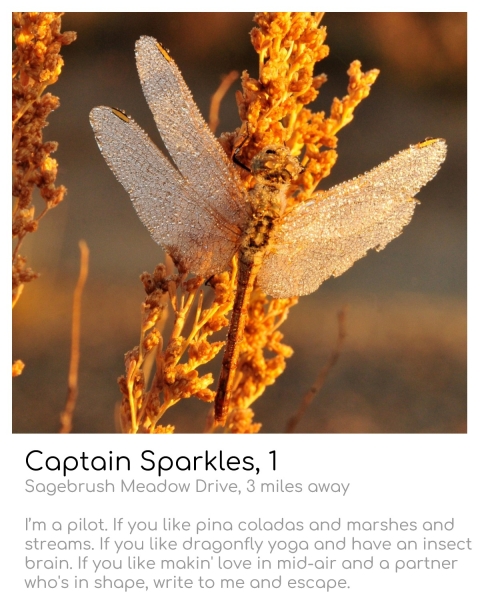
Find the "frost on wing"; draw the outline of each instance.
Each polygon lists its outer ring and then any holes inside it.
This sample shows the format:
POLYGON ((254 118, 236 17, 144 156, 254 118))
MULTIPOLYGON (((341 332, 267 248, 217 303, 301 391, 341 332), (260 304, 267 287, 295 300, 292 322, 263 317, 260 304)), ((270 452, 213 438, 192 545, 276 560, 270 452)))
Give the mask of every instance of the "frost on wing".
POLYGON ((224 222, 242 229, 248 217, 248 213, 244 195, 233 165, 205 122, 176 64, 154 38, 143 36, 136 42, 136 55, 137 67, 143 91, 152 112, 163 142, 176 165, 182 174, 195 189, 203 204, 203 209, 217 213, 224 222))
POLYGON ((237 248, 239 228, 228 223, 205 203, 201 190, 183 178, 145 133, 134 121, 115 109, 98 107, 91 110, 90 119, 98 145, 107 163, 128 193, 142 222, 148 229, 154 240, 169 252, 177 263, 184 269, 203 276, 207 276, 225 270, 237 248))
POLYGON ((313 293, 328 277, 341 275, 370 249, 380 250, 401 233, 403 228, 411 219, 416 202, 413 198, 423 186, 435 176, 446 155, 446 142, 441 139, 425 141, 401 152, 389 160, 363 175, 315 195, 308 201, 295 207, 281 219, 272 235, 269 251, 265 258, 258 276, 258 283, 263 290, 274 297, 288 297, 313 293))

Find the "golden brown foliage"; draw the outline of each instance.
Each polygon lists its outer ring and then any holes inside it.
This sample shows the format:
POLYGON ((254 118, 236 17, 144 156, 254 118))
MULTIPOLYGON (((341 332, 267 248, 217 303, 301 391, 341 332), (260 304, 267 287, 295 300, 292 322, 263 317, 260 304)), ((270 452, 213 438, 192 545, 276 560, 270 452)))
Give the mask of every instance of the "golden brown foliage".
POLYGON ((142 321, 139 345, 125 355, 126 376, 120 378, 119 383, 123 396, 120 412, 121 429, 125 432, 173 433, 173 426, 162 427, 158 422, 167 410, 181 399, 194 396, 206 402, 214 401, 214 392, 208 388, 214 382, 211 374, 200 376, 197 369, 214 358, 222 346, 222 342, 210 342, 209 337, 229 324, 225 315, 233 308, 235 270, 212 278, 211 283, 214 289, 214 296, 208 308, 203 309, 203 291, 198 291, 204 280, 199 277, 186 278, 185 274, 167 275, 167 266, 159 264, 153 274, 143 273, 142 279, 147 296, 142 306, 142 321), (165 347, 161 330, 169 306, 174 316, 173 328, 165 347), (145 366, 146 360, 150 354, 155 354, 156 371, 149 386, 145 366), (187 318, 194 312, 194 318, 189 333, 185 334, 187 318))
POLYGON ((66 191, 64 186, 55 186, 57 171, 57 162, 49 156, 57 149, 57 142, 43 142, 42 130, 47 124, 46 120, 50 112, 59 106, 59 99, 49 93, 44 94, 46 88, 57 81, 63 65, 63 60, 59 53, 62 46, 72 43, 77 35, 73 32, 61 33, 61 13, 13 13, 15 49, 12 56, 12 160, 14 204, 12 222, 12 231, 14 242, 12 261, 13 268, 12 293, 13 305, 17 302, 25 283, 37 277, 33 270, 26 266, 26 259, 17 253, 26 234, 37 230, 39 221, 47 211, 59 204, 63 199, 66 191), (35 219, 35 209, 32 202, 35 186, 46 204, 40 215, 35 219))
POLYGON ((231 153, 233 148, 237 147, 242 136, 248 135, 248 142, 242 146, 238 160, 248 165, 253 157, 264 147, 271 144, 286 144, 295 156, 299 156, 304 170, 291 191, 291 202, 303 201, 309 197, 323 178, 329 175, 336 160, 337 132, 352 120, 355 108, 367 96, 379 73, 376 69, 362 73, 360 61, 353 61, 348 69, 349 81, 346 95, 342 99, 334 98, 328 118, 324 112, 314 113, 304 107, 317 98, 321 86, 328 80, 325 74, 313 75, 315 64, 329 54, 329 47, 324 44, 326 37, 326 27, 319 26, 324 13, 258 13, 255 18, 258 27, 251 31, 252 43, 259 56, 259 75, 257 79, 251 77, 245 70, 242 75, 242 92, 237 92, 237 102, 243 125, 233 133, 221 135, 220 140, 227 152, 231 153))

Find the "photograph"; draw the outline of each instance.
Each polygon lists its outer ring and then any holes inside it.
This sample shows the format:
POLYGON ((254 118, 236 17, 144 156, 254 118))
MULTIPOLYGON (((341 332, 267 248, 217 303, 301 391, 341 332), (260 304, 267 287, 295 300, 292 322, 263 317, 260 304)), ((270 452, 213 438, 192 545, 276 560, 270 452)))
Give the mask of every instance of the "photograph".
POLYGON ((190 13, 18 13, 13 13, 13 102, 12 125, 13 214, 13 278, 12 433, 231 433, 400 434, 467 433, 467 13, 425 13, 190 13))

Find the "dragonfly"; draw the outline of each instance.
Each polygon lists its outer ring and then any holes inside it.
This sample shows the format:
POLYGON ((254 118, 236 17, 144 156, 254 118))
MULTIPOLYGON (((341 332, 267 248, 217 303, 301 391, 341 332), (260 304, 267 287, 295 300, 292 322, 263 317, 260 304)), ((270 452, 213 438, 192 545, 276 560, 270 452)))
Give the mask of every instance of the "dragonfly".
POLYGON ((327 190, 317 192, 306 201, 287 209, 287 191, 303 169, 286 146, 266 146, 254 157, 250 168, 256 183, 250 191, 245 191, 235 164, 225 152, 205 122, 176 64, 166 50, 153 37, 141 36, 135 47, 137 69, 144 94, 162 139, 174 164, 158 148, 132 118, 119 109, 101 106, 91 110, 90 120, 100 150, 112 171, 128 193, 140 219, 156 242, 170 254, 179 270, 208 278, 228 269, 235 254, 238 258, 237 287, 215 400, 215 423, 223 426, 227 418, 241 340, 243 336, 249 299, 255 281, 265 293, 277 299, 311 294, 328 278, 340 276, 371 249, 380 250, 400 234, 411 219, 417 202, 414 197, 437 173, 446 155, 446 141, 440 138, 429 138, 402 151, 369 172, 327 190))

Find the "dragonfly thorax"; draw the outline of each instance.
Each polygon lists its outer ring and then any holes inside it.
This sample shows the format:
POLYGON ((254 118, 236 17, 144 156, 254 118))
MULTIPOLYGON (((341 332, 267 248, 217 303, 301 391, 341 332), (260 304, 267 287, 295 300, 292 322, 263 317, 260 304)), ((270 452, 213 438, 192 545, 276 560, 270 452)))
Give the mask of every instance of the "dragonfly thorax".
POLYGON ((254 157, 251 166, 251 171, 258 183, 279 188, 289 184, 298 177, 302 170, 299 161, 291 155, 290 150, 284 146, 272 145, 267 146, 254 157))
POLYGON ((283 215, 286 204, 286 195, 290 184, 300 173, 302 169, 297 159, 291 155, 289 149, 283 146, 276 146, 272 145, 266 147, 254 157, 251 166, 251 172, 257 183, 250 193, 250 204, 253 210, 253 214, 258 217, 267 215, 273 218, 277 218, 283 215))

